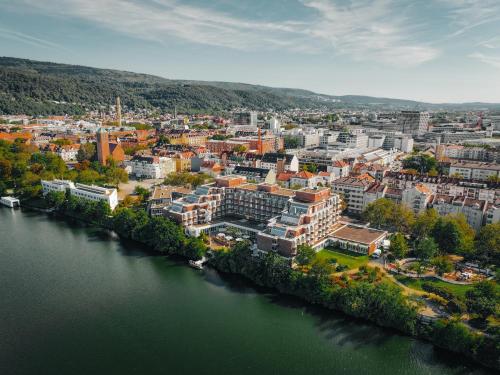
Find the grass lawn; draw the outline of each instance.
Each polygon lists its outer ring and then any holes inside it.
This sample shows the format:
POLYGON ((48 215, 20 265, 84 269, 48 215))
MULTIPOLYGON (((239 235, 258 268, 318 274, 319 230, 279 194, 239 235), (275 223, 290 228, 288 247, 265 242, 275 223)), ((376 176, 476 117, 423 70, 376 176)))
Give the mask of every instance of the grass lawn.
POLYGON ((419 279, 415 279, 400 275, 395 275, 395 278, 400 282, 410 288, 418 290, 423 291, 422 287, 422 283, 425 282, 432 284, 439 287, 443 287, 447 289, 457 296, 460 297, 465 297, 466 292, 471 289, 472 289, 472 285, 460 285, 448 283, 438 279, 434 278, 419 279))
POLYGON ((351 255, 349 253, 342 251, 330 249, 324 249, 316 253, 315 260, 324 260, 337 259, 337 264, 345 265, 349 267, 349 269, 355 269, 359 267, 368 263, 369 257, 364 255, 351 255))

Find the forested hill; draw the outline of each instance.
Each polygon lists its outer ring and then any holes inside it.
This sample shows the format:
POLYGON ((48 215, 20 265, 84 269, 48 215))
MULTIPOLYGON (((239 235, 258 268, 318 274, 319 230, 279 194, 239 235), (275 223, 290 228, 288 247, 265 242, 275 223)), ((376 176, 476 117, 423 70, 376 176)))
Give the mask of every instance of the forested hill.
MULTIPOLYGON (((175 105, 180 112, 216 112, 225 111, 240 107, 259 110, 280 110, 294 108, 310 109, 325 108, 380 108, 389 109, 430 108, 434 105, 412 101, 358 96, 333 96, 318 94, 306 90, 282 88, 276 88, 238 83, 172 80, 150 75, 114 70, 36 61, 6 57, 0 57, 0 114, 15 114, 22 113, 34 115, 57 114, 82 114, 87 110, 109 105, 114 103, 116 96, 120 96, 124 105, 132 109, 157 108, 163 111, 172 111, 175 105)), ((488 105, 478 103, 462 105, 463 109, 480 108, 488 108, 488 105)), ((452 105, 443 105, 445 108, 452 105)))

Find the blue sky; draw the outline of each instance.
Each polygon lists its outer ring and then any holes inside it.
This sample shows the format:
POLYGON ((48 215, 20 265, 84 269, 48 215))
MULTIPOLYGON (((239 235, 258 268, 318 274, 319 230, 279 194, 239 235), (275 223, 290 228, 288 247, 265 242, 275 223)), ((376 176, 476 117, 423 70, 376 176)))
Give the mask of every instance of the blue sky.
POLYGON ((0 0, 0 55, 111 68, 155 74, 168 78, 233 81, 281 87, 297 87, 333 95, 354 94, 404 98, 436 102, 454 102, 475 101, 500 102, 500 0, 88 0, 0 0))

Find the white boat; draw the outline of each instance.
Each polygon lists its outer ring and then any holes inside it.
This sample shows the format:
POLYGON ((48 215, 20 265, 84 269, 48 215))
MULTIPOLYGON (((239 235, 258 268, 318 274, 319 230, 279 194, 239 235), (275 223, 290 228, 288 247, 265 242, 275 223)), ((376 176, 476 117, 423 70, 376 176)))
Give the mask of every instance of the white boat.
POLYGON ((189 262, 188 262, 191 267, 198 269, 203 269, 203 266, 202 261, 199 261, 189 260, 189 262))
POLYGON ((191 267, 198 269, 203 269, 203 264, 207 262, 207 258, 206 257, 202 257, 202 259, 196 261, 192 260, 188 260, 190 261, 188 262, 191 267))
POLYGON ((20 203, 19 199, 13 197, 7 196, 5 196, 0 198, 0 203, 6 206, 11 208, 20 207, 20 203))

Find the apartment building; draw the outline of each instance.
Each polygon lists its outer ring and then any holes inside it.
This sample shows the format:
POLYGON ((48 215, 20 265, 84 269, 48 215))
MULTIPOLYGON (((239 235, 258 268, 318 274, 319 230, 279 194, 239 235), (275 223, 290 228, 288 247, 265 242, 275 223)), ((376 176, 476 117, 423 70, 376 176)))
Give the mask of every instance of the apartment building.
POLYGON ((125 165, 131 168, 131 174, 135 175, 138 178, 156 179, 165 178, 168 174, 176 171, 176 167, 175 162, 173 159, 167 157, 153 156, 142 156, 136 155, 130 160, 125 162, 125 165))
POLYGON ((286 207, 277 220, 270 223, 265 231, 261 232, 257 235, 257 246, 259 250, 266 251, 275 251, 284 256, 291 257, 295 256, 299 245, 306 244, 316 247, 320 246, 322 241, 326 240, 330 233, 333 225, 337 220, 340 213, 340 200, 338 195, 331 193, 330 189, 326 188, 320 189, 306 189, 297 191, 294 197, 287 203, 286 207))
POLYGON ((79 150, 80 148, 80 144, 73 144, 71 145, 65 145, 59 146, 55 149, 55 153, 65 162, 70 161, 75 161, 79 150))
POLYGON ((489 207, 486 201, 477 200, 460 196, 457 197, 441 195, 435 195, 431 205, 440 215, 457 214, 463 214, 471 227, 477 231, 479 231, 484 222, 486 210, 489 207))
POLYGON ((182 197, 191 193, 191 190, 182 187, 160 186, 156 186, 154 189, 150 199, 148 203, 148 211, 151 216, 164 216, 166 213, 166 208, 169 207, 173 200, 178 199, 182 197))
POLYGON ((342 160, 337 160, 332 163, 332 165, 327 168, 327 171, 332 172, 334 173, 336 178, 347 177, 349 176, 350 170, 350 165, 344 161, 342 160))
POLYGON ((388 186, 379 182, 375 182, 364 192, 363 197, 363 203, 362 210, 365 210, 370 203, 372 203, 377 200, 385 197, 386 192, 388 188, 388 186))
POLYGON ((170 144, 174 145, 197 146, 203 146, 206 144, 209 134, 206 132, 192 131, 192 130, 172 129, 164 134, 169 140, 170 144))
POLYGON ((355 214, 361 214, 363 210, 364 193, 368 190, 375 180, 372 176, 365 174, 358 176, 340 178, 332 182, 332 188, 333 192, 342 196, 346 203, 348 212, 355 214))
POLYGON ((260 167, 263 168, 272 170, 277 173, 284 171, 298 172, 299 168, 299 161, 297 156, 288 154, 272 153, 267 153, 262 156, 260 163, 260 167))
POLYGON ((411 188, 402 190, 402 203, 410 208, 417 214, 422 212, 426 210, 428 206, 431 202, 433 197, 431 190, 422 184, 416 184, 411 188))
POLYGON ((493 203, 488 203, 487 208, 485 214, 485 220, 484 225, 498 223, 500 222, 500 199, 493 203))
POLYGON ((500 198, 500 185, 486 181, 467 181, 444 176, 438 176, 432 177, 424 175, 413 175, 393 172, 389 172, 382 181, 392 188, 403 189, 407 189, 411 188, 417 184, 421 184, 425 186, 434 194, 458 196, 464 196, 475 199, 482 200, 492 203, 500 198))
POLYGON ((490 163, 495 162, 500 163, 500 151, 494 150, 489 149, 481 147, 467 147, 460 145, 439 145, 442 149, 442 155, 449 158, 471 160, 490 163))
POLYGON ((295 186, 299 186, 302 188, 312 188, 316 187, 317 183, 317 179, 316 175, 310 172, 306 171, 302 171, 290 177, 290 182, 289 182, 291 187, 295 186))
POLYGON ((243 147, 247 150, 251 150, 251 145, 249 140, 209 140, 206 144, 207 149, 211 152, 215 154, 220 154, 226 152, 233 152, 234 149, 238 147, 243 147))
POLYGON ((260 168, 245 166, 238 166, 240 165, 234 167, 233 174, 247 177, 248 182, 252 180, 257 183, 265 182, 269 184, 276 184, 276 173, 272 170, 264 168, 260 168))
POLYGON ((467 180, 487 180, 491 178, 500 178, 500 164, 494 163, 482 163, 466 162, 461 161, 457 162, 452 162, 449 169, 449 176, 459 175, 463 178, 467 180))
POLYGON ((264 183, 258 184, 245 183, 230 189, 225 189, 223 205, 223 215, 242 218, 256 222, 265 223, 271 218, 279 215, 285 207, 287 203, 296 193, 292 190, 282 188, 278 185, 273 185, 264 183))

